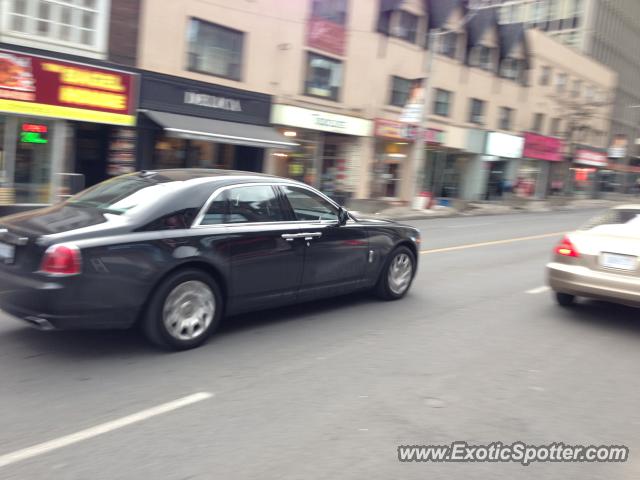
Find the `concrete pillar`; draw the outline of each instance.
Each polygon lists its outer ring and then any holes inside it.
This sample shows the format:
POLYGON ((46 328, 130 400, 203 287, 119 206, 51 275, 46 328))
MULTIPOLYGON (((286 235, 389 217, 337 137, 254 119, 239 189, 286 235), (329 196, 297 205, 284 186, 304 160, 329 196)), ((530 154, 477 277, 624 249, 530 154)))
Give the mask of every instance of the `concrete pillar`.
POLYGON ((375 166, 375 137, 360 137, 359 144, 359 162, 353 169, 357 176, 354 195, 356 199, 364 199, 369 198, 371 189, 372 172, 375 166))
POLYGON ((4 134, 4 144, 3 148, 4 162, 4 181, 2 185, 12 189, 14 184, 15 162, 16 146, 18 136, 17 129, 17 118, 13 116, 7 116, 6 119, 4 134))
POLYGON ((53 131, 51 147, 51 157, 50 186, 49 199, 50 203, 57 203, 58 199, 58 195, 62 186, 62 176, 59 174, 64 172, 66 148, 68 122, 64 120, 55 120, 53 124, 53 131))
POLYGON ((276 162, 277 158, 274 154, 277 150, 266 148, 262 151, 264 152, 263 163, 263 173, 271 175, 277 175, 277 167, 276 162))
POLYGON ((475 201, 483 199, 486 193, 489 170, 489 164, 482 159, 482 155, 477 155, 471 156, 467 164, 467 167, 462 177, 461 184, 461 199, 469 201, 475 201))
POLYGON ((539 161, 540 168, 536 184, 535 199, 542 199, 546 198, 547 194, 547 188, 549 183, 550 169, 550 162, 544 161, 539 161))

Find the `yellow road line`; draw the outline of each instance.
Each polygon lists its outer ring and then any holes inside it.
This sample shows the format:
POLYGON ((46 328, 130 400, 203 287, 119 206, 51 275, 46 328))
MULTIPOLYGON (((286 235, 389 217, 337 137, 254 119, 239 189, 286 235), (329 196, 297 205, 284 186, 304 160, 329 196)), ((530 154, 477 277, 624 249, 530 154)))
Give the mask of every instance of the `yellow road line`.
POLYGON ((554 232, 556 233, 551 233, 521 237, 517 237, 508 239, 461 245, 457 246, 440 248, 420 251, 421 254, 429 254, 440 253, 459 250, 474 248, 512 243, 524 241, 548 238, 565 234, 567 232, 554 232))

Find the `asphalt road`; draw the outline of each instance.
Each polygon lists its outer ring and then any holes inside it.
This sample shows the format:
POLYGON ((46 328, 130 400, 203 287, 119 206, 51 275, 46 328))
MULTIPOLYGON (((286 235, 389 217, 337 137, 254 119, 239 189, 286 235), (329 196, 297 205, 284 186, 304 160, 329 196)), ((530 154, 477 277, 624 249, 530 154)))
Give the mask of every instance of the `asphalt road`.
POLYGON ((640 323, 636 309, 585 301, 572 310, 559 309, 544 290, 544 265, 561 231, 573 228, 594 214, 593 210, 432 220, 413 223, 422 228, 424 243, 420 269, 411 292, 403 301, 384 303, 364 294, 243 316, 228 323, 204 348, 176 354, 159 353, 133 332, 38 332, 2 316, 0 330, 0 479, 119 479, 462 479, 477 478, 512 479, 637 479, 640 475, 640 379, 633 365, 640 365, 640 323), (630 462, 614 464, 547 463, 530 465, 485 463, 399 463, 397 445, 446 444, 457 439, 474 444, 522 441, 532 444, 626 444, 631 450, 630 462), (199 392, 209 392, 187 405, 165 404, 199 392))

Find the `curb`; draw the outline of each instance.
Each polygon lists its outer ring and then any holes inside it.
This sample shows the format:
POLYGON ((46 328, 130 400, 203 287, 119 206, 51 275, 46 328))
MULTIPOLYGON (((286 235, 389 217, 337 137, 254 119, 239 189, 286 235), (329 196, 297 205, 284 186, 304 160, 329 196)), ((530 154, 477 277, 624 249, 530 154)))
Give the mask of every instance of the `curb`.
MULTIPOLYGON (((473 213, 464 211, 444 214, 445 215, 437 214, 427 215, 416 212, 415 214, 407 214, 396 216, 387 216, 380 214, 366 214, 369 216, 373 216, 381 219, 385 219, 397 221, 424 220, 431 220, 447 218, 472 217, 494 216, 520 214, 527 214, 559 212, 566 212, 584 210, 599 210, 608 208, 615 205, 621 205, 627 202, 612 202, 611 204, 605 205, 566 206, 542 209, 538 210, 522 209, 513 209, 504 211, 482 212, 473 213)), ((357 216, 359 212, 352 212, 357 216)))

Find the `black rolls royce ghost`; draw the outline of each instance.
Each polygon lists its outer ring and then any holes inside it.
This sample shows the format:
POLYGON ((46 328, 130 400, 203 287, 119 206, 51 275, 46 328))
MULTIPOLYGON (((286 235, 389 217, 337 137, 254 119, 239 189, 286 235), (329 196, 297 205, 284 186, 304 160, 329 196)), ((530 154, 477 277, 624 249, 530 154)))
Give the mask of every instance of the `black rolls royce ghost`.
POLYGON ((188 349, 202 344, 218 325, 223 316, 371 288, 384 300, 403 298, 411 285, 418 263, 420 238, 418 229, 385 220, 358 218, 315 189, 293 180, 245 172, 192 169, 141 171, 111 179, 84 191, 62 203, 42 209, 0 218, 0 309, 41 329, 127 328, 139 323, 149 340, 170 349, 188 349))

